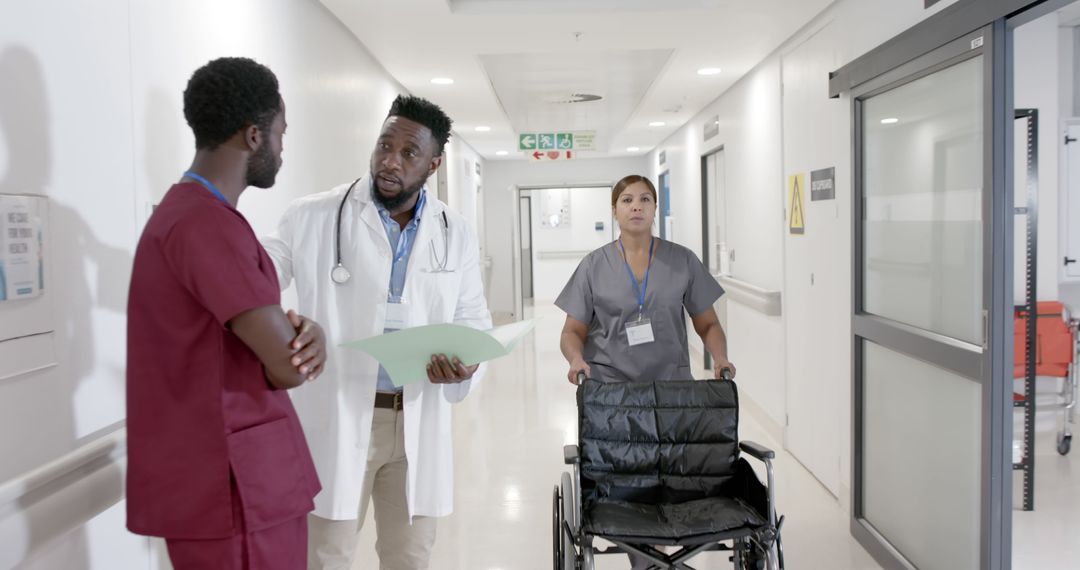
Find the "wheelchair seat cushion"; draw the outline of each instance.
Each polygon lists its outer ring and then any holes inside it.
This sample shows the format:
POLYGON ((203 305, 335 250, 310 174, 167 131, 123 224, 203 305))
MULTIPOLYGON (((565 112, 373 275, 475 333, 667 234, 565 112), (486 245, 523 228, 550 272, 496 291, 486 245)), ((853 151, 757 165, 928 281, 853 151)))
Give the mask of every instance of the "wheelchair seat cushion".
POLYGON ((598 499, 611 499, 643 504, 680 503, 716 496, 735 473, 738 459, 738 398, 734 383, 727 381, 673 381, 606 383, 590 380, 583 383, 578 390, 582 486, 586 503, 598 499))
POLYGON ((583 523, 587 532, 593 535, 621 539, 628 542, 643 542, 657 544, 701 544, 723 539, 720 535, 733 536, 749 533, 766 522, 756 511, 738 498, 722 497, 712 497, 676 504, 644 504, 608 499, 596 500, 584 514, 583 523))

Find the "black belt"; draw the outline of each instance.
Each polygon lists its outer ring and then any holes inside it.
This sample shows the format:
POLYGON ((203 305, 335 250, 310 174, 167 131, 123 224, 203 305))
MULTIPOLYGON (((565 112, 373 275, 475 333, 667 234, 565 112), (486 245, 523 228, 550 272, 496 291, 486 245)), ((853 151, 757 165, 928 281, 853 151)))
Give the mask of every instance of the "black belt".
POLYGON ((403 403, 402 392, 376 392, 374 404, 374 408, 379 408, 392 409, 396 411, 399 411, 403 409, 403 403))

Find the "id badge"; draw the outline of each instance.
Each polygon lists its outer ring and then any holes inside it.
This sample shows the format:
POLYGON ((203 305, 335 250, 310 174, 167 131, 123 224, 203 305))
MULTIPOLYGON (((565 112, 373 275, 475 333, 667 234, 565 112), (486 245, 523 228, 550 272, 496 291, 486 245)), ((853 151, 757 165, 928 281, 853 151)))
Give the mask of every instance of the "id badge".
POLYGON ((625 326, 629 346, 634 346, 654 342, 654 337, 651 325, 651 321, 647 319, 642 319, 634 322, 628 322, 625 326))
POLYGON ((384 329, 392 329, 399 330, 408 328, 408 305, 403 302, 388 302, 386 306, 386 315, 384 325, 384 329))

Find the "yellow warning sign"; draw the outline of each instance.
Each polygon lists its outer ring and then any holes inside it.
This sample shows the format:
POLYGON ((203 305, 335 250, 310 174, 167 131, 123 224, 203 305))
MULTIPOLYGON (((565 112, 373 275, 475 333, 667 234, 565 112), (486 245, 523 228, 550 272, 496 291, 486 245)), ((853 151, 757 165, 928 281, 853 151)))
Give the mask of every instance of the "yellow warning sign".
POLYGON ((805 174, 802 173, 789 176, 788 195, 788 211, 789 233, 794 234, 804 234, 805 230, 805 174))

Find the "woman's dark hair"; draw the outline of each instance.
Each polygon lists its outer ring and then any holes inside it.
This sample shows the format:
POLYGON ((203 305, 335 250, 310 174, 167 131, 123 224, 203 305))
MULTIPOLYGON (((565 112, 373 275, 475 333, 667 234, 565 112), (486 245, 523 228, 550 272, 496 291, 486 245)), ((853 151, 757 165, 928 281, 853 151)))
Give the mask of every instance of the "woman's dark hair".
POLYGON ((634 174, 626 176, 617 182, 613 187, 611 197, 611 202, 613 209, 617 202, 618 198, 625 189, 631 185, 639 182, 645 184, 652 195, 655 204, 657 200, 657 192, 652 182, 646 177, 634 174))
POLYGON ((281 97, 277 78, 269 68, 250 59, 230 57, 216 59, 196 70, 190 79, 184 92, 184 115, 195 136, 196 148, 213 150, 244 128, 254 125, 263 131, 268 131, 274 118, 281 110, 281 97))

